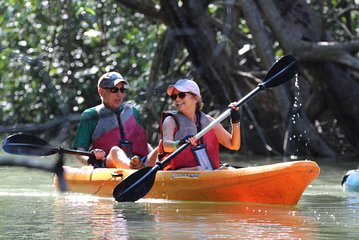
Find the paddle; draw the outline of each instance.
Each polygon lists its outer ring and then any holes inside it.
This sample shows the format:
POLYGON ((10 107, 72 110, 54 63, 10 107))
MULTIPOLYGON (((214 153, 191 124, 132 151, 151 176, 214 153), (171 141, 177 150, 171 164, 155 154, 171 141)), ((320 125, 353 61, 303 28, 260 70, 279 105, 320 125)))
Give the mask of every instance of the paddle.
MULTIPOLYGON (((161 169, 166 165, 178 154, 189 145, 189 143, 185 143, 172 153, 162 162, 157 162, 154 167, 147 167, 139 170, 127 177, 116 186, 113 192, 113 196, 117 201, 122 202, 136 201, 146 195, 151 189, 154 183, 157 171, 161 169)), ((239 101, 237 102, 237 106, 240 106, 246 102, 254 96, 260 91, 280 85, 290 80, 296 75, 297 71, 296 59, 290 54, 279 59, 270 69, 263 82, 258 84, 258 86, 239 101)), ((215 125, 219 123, 230 115, 231 109, 228 109, 224 112, 207 126, 194 136, 195 139, 199 139, 215 125)))
POLYGON ((54 147, 44 140, 38 137, 32 135, 26 134, 13 134, 8 137, 3 141, 2 146, 5 152, 12 154, 20 155, 41 156, 45 156, 55 154, 57 153, 62 154, 82 155, 91 157, 93 154, 89 152, 75 150, 60 148, 62 147, 54 147))

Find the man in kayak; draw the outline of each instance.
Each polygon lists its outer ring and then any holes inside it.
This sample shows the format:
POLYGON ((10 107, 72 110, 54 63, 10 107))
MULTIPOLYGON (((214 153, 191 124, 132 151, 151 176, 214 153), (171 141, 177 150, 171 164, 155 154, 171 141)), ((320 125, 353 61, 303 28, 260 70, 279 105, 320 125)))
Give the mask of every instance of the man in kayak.
POLYGON ((97 86, 99 95, 102 103, 94 107, 87 109, 82 113, 73 144, 73 148, 80 150, 86 151, 90 150, 95 156, 89 158, 81 156, 77 157, 82 163, 86 163, 97 167, 120 168, 129 168, 138 169, 144 166, 154 166, 157 156, 157 148, 153 150, 147 142, 146 132, 142 125, 138 110, 133 103, 129 102, 123 103, 123 101, 128 83, 118 72, 111 72, 103 74, 99 79, 97 86))
POLYGON ((230 134, 220 123, 217 124, 202 137, 196 141, 193 136, 199 132, 215 119, 201 111, 203 105, 199 87, 194 81, 186 79, 182 79, 177 81, 174 85, 170 85, 167 89, 167 94, 172 98, 172 104, 176 109, 176 111, 170 111, 162 113, 160 130, 162 138, 159 150, 161 156, 175 151, 179 146, 185 142, 189 142, 192 146, 185 149, 170 161, 170 163, 165 169, 208 170, 218 169, 220 167, 219 150, 219 144, 220 144, 231 150, 238 150, 240 147, 240 136, 239 107, 237 107, 235 102, 230 104, 228 108, 232 108, 231 115, 231 123, 232 129, 230 134))

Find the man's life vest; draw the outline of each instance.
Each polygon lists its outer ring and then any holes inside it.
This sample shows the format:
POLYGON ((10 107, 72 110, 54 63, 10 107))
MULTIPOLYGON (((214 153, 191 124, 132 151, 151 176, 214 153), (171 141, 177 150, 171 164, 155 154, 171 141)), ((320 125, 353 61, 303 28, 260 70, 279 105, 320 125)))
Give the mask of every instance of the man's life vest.
POLYGON ((132 142, 132 154, 142 157, 148 155, 147 138, 146 132, 144 129, 136 120, 133 110, 133 106, 127 102, 120 113, 116 114, 107 108, 102 104, 96 106, 96 110, 99 116, 99 120, 95 129, 92 135, 92 148, 99 148, 104 150, 108 154, 110 150, 114 146, 120 146, 120 140, 127 140, 132 142))
MULTIPOLYGON (((174 141, 179 140, 189 135, 194 135, 198 133, 198 128, 199 122, 202 129, 206 127, 211 121, 203 112, 199 112, 197 119, 197 124, 189 119, 179 111, 167 111, 162 113, 161 117, 160 126, 160 130, 161 136, 163 136, 162 125, 165 118, 169 116, 174 118, 177 125, 174 135, 174 141)), ((213 129, 211 129, 203 136, 200 142, 205 144, 206 146, 209 158, 210 158, 213 169, 217 169, 220 167, 219 150, 219 144, 217 138, 213 129)), ((165 167, 165 169, 171 169, 173 170, 181 168, 190 167, 194 167, 199 165, 191 149, 191 145, 187 147, 175 157, 171 160, 170 164, 165 167)), ((163 148, 162 139, 159 145, 159 157, 161 155, 165 157, 169 155, 169 153, 165 153, 163 148)))

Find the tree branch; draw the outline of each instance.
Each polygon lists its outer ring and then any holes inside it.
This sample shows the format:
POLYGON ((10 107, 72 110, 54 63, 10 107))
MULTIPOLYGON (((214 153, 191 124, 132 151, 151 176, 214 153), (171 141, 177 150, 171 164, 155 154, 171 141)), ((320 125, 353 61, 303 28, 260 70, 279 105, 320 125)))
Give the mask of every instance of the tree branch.
POLYGON ((166 17, 161 10, 160 6, 153 1, 129 0, 117 0, 117 2, 137 12, 144 14, 145 17, 150 18, 157 20, 159 19, 163 22, 166 22, 166 17))
POLYGON ((301 59, 306 60, 319 60, 332 61, 346 66, 359 71, 359 59, 352 56, 349 52, 359 52, 359 40, 355 40, 348 42, 344 43, 330 42, 320 42, 316 43, 304 41, 298 41, 294 46, 294 51, 301 59))

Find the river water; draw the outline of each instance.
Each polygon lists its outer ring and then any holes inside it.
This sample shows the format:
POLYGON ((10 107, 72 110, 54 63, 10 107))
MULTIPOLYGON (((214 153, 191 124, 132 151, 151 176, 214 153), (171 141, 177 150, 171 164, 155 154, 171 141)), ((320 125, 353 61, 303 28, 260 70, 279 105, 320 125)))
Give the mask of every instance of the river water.
MULTIPOLYGON (((19 167, 0 167, 0 239, 359 239, 359 195, 344 193, 341 188, 340 183, 342 177, 346 171, 357 167, 357 163, 353 161, 340 161, 332 159, 323 159, 317 162, 322 170, 320 176, 307 188, 297 206, 292 207, 235 203, 172 202, 160 200, 143 200, 133 203, 117 203, 112 199, 98 198, 93 196, 70 193, 61 193, 54 189, 52 182, 52 174, 48 172, 39 170, 31 170, 19 167)), ((236 165, 246 166, 261 165, 279 162, 278 159, 253 160, 240 162, 236 165)))

